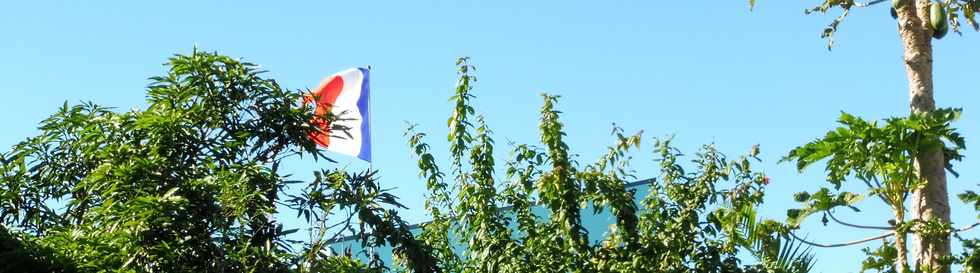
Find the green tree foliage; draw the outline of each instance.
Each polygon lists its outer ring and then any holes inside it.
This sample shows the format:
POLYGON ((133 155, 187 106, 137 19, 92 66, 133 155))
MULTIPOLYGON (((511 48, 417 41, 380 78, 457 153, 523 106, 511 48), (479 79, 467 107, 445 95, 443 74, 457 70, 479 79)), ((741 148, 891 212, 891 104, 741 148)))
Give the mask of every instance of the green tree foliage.
POLYGON ((40 245, 35 242, 34 238, 26 234, 12 234, 6 228, 0 227, 0 272, 53 272, 62 273, 77 272, 74 268, 72 262, 52 248, 40 245))
MULTIPOLYGON (((963 263, 965 273, 977 270, 976 239, 962 239, 958 233, 977 226, 973 224, 957 229, 938 219, 927 221, 906 216, 908 198, 913 191, 924 186, 925 181, 918 176, 915 170, 915 159, 922 153, 940 151, 944 154, 946 170, 955 175, 951 162, 962 158, 961 152, 965 147, 965 139, 950 126, 960 115, 959 109, 941 109, 929 113, 913 114, 906 118, 890 118, 880 124, 843 113, 838 121, 842 126, 829 132, 823 137, 792 150, 783 160, 795 162, 800 171, 826 159, 827 180, 833 188, 824 187, 814 193, 802 192, 795 194, 795 199, 802 204, 802 208, 789 210, 787 223, 794 229, 809 216, 822 215, 825 224, 831 221, 854 228, 887 230, 882 235, 849 243, 820 246, 833 247, 853 245, 883 238, 883 245, 876 249, 864 249, 868 257, 861 269, 881 272, 902 272, 904 268, 914 272, 930 272, 935 269, 908 266, 907 235, 916 234, 922 238, 947 237, 952 233, 963 242, 965 252, 958 256, 945 257, 945 263, 963 263), (859 213, 857 205, 865 196, 876 198, 893 211, 893 218, 888 226, 873 226, 852 224, 839 219, 832 214, 836 208, 847 207, 859 213), (858 180, 868 190, 864 193, 839 191, 847 180, 858 180)), ((960 195, 963 201, 976 206, 979 199, 974 192, 969 191, 960 195)))
MULTIPOLYGON (((882 227, 876 229, 895 230, 895 270, 899 272, 925 269, 940 273, 950 273, 951 239, 948 229, 951 209, 947 179, 950 159, 957 160, 959 154, 946 154, 950 149, 940 148, 944 142, 931 140, 927 143, 912 143, 921 139, 888 139, 892 137, 907 136, 910 129, 916 134, 929 134, 920 128, 910 126, 935 116, 949 115, 949 110, 938 109, 934 96, 933 58, 933 42, 946 36, 950 29, 962 36, 960 20, 964 20, 975 30, 980 30, 975 16, 980 9, 980 0, 890 0, 890 8, 886 0, 857 1, 853 0, 818 0, 816 6, 805 10, 806 14, 818 13, 823 14, 838 9, 841 13, 823 30, 822 37, 828 39, 828 50, 834 46, 834 34, 853 9, 869 9, 873 7, 887 7, 896 24, 896 28, 903 50, 903 63, 909 88, 909 107, 912 114, 907 120, 898 119, 890 120, 884 128, 869 128, 865 125, 850 122, 855 118, 846 116, 841 120, 848 123, 838 131, 887 133, 892 135, 840 135, 838 140, 832 136, 811 144, 823 147, 802 147, 789 156, 802 166, 812 164, 814 160, 835 154, 830 161, 830 181, 838 186, 843 178, 838 175, 852 173, 867 184, 871 190, 870 194, 880 197, 895 213, 896 222, 901 223, 906 217, 906 207, 914 221, 928 223, 935 232, 914 231, 911 246, 911 255, 917 267, 909 270, 907 263, 906 238, 907 231, 902 228, 882 227), (846 150, 851 140, 875 142, 881 145, 897 145, 861 149, 879 153, 876 158, 863 158, 846 150), (873 167, 843 164, 840 160, 856 162, 877 162, 878 166, 873 167), (911 188, 911 199, 908 206, 902 203, 908 194, 911 188), (882 170, 883 165, 905 169, 882 170), (836 149, 815 151, 811 148, 836 149), (917 145, 925 145, 931 148, 925 149, 917 145), (877 179, 874 185, 870 184, 872 179, 877 179), (886 163, 885 159, 898 161, 886 163)), ((827 190, 815 200, 810 201, 802 195, 797 196, 801 202, 809 202, 806 208, 790 211, 790 221, 796 221, 814 212, 859 201, 856 195, 845 193, 832 197, 827 190)), ((884 245, 881 251, 866 251, 873 256, 889 252, 884 245)), ((953 143, 953 150, 962 149, 963 143, 953 143)), ((825 223, 828 216, 835 221, 833 214, 825 213, 825 223)), ((749 0, 750 10, 755 4, 756 0, 749 0)), ((974 244, 963 244, 969 248, 974 244)))
POLYGON ((411 126, 406 133, 429 192, 425 206, 434 219, 422 226, 421 240, 434 249, 440 268, 448 272, 806 272, 812 267, 812 257, 805 247, 786 237, 787 226, 774 221, 757 219, 755 208, 762 202, 763 190, 769 179, 760 172, 751 170, 751 161, 758 153, 757 146, 747 155, 730 161, 711 145, 705 145, 693 158, 693 165, 685 169, 680 152, 670 144, 670 139, 656 140, 654 145, 661 175, 648 184, 649 193, 636 202, 635 191, 626 189, 626 182, 633 180, 629 152, 640 148, 642 133, 628 135, 618 128, 613 129, 614 143, 603 156, 591 164, 579 165, 564 139, 565 134, 556 105, 558 96, 545 95, 539 122, 541 146, 513 144, 512 158, 506 160, 503 178, 496 173, 495 142, 485 120, 470 105, 475 78, 466 58, 457 61, 460 76, 452 101, 456 102, 449 120, 450 180, 439 166, 423 134, 411 126), (582 225, 582 213, 599 213, 607 210, 616 220, 600 242, 589 242, 589 232, 582 225), (737 257, 740 250, 756 256, 761 263, 753 265, 744 264, 737 257), (547 214, 535 213, 536 205, 547 209, 547 214))
POLYGON ((362 272, 385 267, 376 261, 367 266, 349 257, 327 255, 328 219, 347 219, 338 230, 354 232, 367 245, 396 244, 396 253, 409 258, 402 264, 419 272, 433 272, 434 259, 428 249, 410 235, 407 226, 393 209, 399 205, 393 196, 383 191, 374 178, 375 172, 352 173, 336 170, 315 172, 315 181, 294 181, 280 170, 280 161, 295 156, 328 161, 307 136, 319 128, 310 124, 314 112, 302 104, 303 92, 285 90, 272 80, 263 78, 255 65, 224 56, 195 50, 192 54, 170 57, 168 74, 151 78, 145 110, 117 111, 91 103, 63 107, 39 125, 40 135, 28 138, 0 156, 0 220, 5 228, 0 235, 0 265, 9 272, 27 271, 74 272, 362 272), (298 230, 285 228, 274 216, 278 203, 289 207, 306 220, 316 237, 308 242, 286 240, 286 236, 298 230), (307 185, 295 196, 283 192, 287 184, 307 185))

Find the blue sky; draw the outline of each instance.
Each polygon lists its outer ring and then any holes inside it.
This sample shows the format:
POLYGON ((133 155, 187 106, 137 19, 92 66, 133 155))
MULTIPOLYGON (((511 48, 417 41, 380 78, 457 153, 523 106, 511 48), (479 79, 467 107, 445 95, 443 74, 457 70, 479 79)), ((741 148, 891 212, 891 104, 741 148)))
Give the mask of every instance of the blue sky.
MULTIPOLYGON (((836 49, 828 52, 818 33, 837 14, 804 16, 803 10, 818 1, 763 1, 750 13, 746 1, 318 1, 279 3, 252 1, 104 1, 97 3, 73 1, 16 1, 0 4, 0 110, 5 124, 0 143, 5 148, 36 132, 36 124, 64 102, 93 101, 124 110, 142 106, 148 77, 166 72, 161 65, 173 53, 188 53, 195 46, 258 63, 285 87, 296 89, 315 87, 322 77, 352 66, 372 66, 374 166, 410 209, 401 213, 411 221, 424 220, 421 197, 424 190, 402 135, 406 121, 420 123, 435 147, 444 148, 445 122, 450 110, 448 100, 456 78, 453 63, 457 56, 470 56, 477 67, 476 106, 495 130, 500 159, 506 158, 506 142, 537 143, 537 112, 543 92, 559 94, 570 145, 583 162, 591 162, 613 139, 607 134, 613 121, 629 131, 646 130, 644 150, 633 155, 640 177, 656 176, 649 139, 674 133, 680 148, 692 154, 703 143, 713 142, 733 157, 759 142, 763 150, 763 168, 773 179, 763 213, 782 219, 793 192, 818 188, 824 176, 819 166, 799 175, 790 164, 776 163, 789 149, 826 133, 842 110, 873 119, 906 114, 908 97, 896 27, 885 5, 856 10, 841 26, 836 49)), ((964 117, 957 124, 971 147, 978 145, 973 136, 980 135, 980 121, 972 111, 980 106, 976 76, 980 37, 971 30, 961 37, 952 34, 935 43, 936 98, 940 106, 965 107, 964 117)), ((818 250, 817 272, 856 272, 859 268, 860 246, 843 249, 818 250)), ((875 234, 811 223, 805 225, 811 239, 823 242, 845 241, 875 234)), ((967 159, 958 165, 962 177, 950 181, 952 193, 976 188, 980 175, 974 153, 967 151, 967 159)), ((881 225, 889 215, 869 201, 866 213, 839 215, 858 223, 881 225)), ((324 163, 296 162, 289 167, 300 177, 309 177, 310 169, 338 167, 324 163)), ((959 225, 975 219, 972 210, 954 200, 954 220, 959 225)), ((344 167, 363 168, 363 164, 338 156, 344 167)))

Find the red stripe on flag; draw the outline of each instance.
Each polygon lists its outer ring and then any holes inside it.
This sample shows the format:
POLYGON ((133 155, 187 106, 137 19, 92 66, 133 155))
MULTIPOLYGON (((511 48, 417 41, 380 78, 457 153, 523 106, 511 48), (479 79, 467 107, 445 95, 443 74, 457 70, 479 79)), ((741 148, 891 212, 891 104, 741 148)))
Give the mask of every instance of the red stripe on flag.
POLYGON ((330 142, 330 137, 329 133, 330 125, 327 120, 320 118, 322 116, 328 115, 341 92, 343 90, 344 82, 342 77, 338 75, 333 77, 324 85, 322 85, 320 89, 313 93, 320 97, 316 105, 315 116, 311 123, 320 128, 321 132, 314 132, 310 134, 310 136, 314 142, 324 147, 328 147, 330 142))

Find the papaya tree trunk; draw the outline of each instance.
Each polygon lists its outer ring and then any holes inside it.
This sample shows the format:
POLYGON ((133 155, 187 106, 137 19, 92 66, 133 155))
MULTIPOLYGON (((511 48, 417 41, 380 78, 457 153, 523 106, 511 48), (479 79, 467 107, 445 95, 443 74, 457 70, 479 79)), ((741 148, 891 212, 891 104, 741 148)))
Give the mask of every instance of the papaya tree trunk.
MULTIPOLYGON (((907 272, 908 268, 908 258, 907 235, 905 232, 896 230, 895 235, 895 242, 894 246, 896 250, 897 255, 896 256, 895 266, 896 272, 907 272)), ((904 214, 904 208, 899 208, 901 209, 895 210, 895 218, 898 223, 904 222, 905 217, 904 214)))
MULTIPOLYGON (((929 0, 902 0, 906 2, 897 9, 900 35, 904 49, 904 61, 909 83, 910 99, 910 108, 913 113, 922 113, 935 110, 932 67, 933 63, 931 39, 933 31, 929 25, 929 0)), ((918 176, 926 182, 924 187, 914 190, 912 198, 911 211, 913 218, 928 221, 934 219, 949 222, 949 206, 944 158, 941 150, 921 152, 916 159, 916 168, 918 176)), ((949 235, 931 236, 921 236, 915 233, 912 245, 917 268, 930 268, 939 273, 949 273, 949 267, 940 264, 940 258, 950 253, 949 235)))

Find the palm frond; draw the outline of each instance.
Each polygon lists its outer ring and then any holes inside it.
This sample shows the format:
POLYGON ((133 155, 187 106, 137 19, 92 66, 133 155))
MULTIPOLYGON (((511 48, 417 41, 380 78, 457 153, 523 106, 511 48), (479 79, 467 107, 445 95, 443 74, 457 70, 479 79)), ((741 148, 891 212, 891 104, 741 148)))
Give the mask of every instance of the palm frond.
POLYGON ((770 271, 780 273, 806 273, 812 270, 815 260, 811 248, 793 238, 780 233, 776 227, 778 223, 771 221, 760 220, 754 207, 748 206, 743 206, 737 209, 737 225, 730 234, 738 245, 746 249, 754 256, 770 271))

